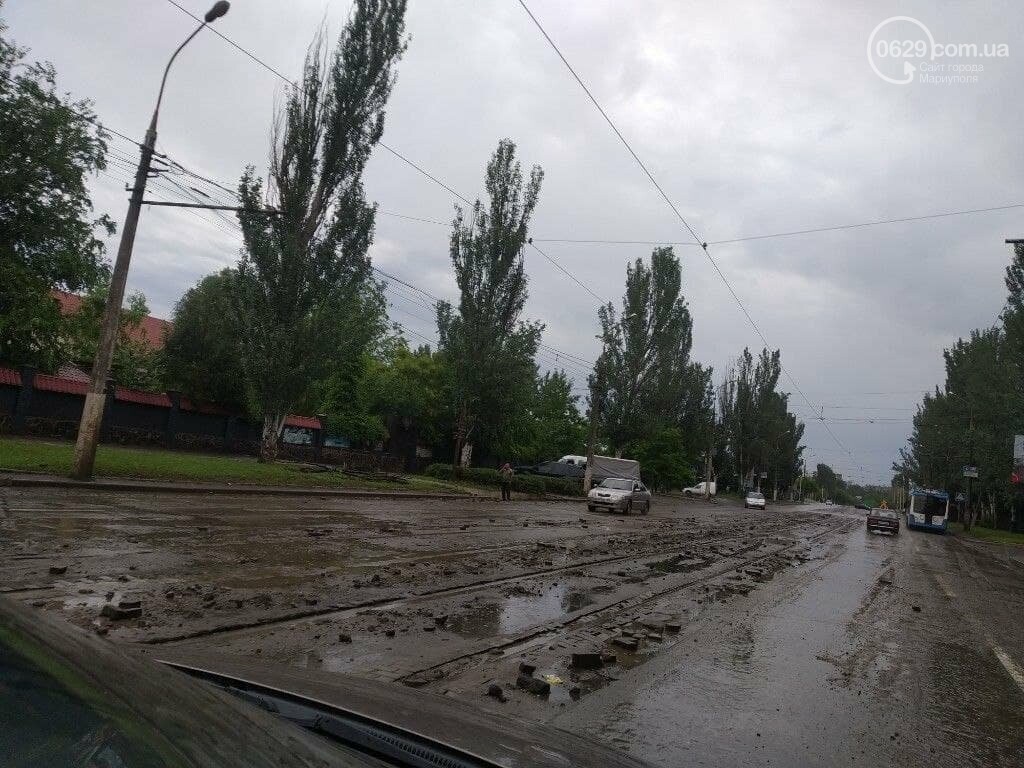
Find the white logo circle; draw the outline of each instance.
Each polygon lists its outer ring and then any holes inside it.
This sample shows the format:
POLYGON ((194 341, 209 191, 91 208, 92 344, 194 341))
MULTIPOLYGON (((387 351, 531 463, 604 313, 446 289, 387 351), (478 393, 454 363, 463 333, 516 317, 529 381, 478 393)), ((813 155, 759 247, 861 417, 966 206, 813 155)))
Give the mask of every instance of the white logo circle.
POLYGON ((913 82, 915 73, 917 69, 908 59, 913 58, 934 58, 935 41, 929 29, 920 21, 912 17, 904 16, 894 16, 884 20, 875 27, 867 41, 866 52, 869 64, 877 76, 889 83, 899 85, 907 85, 913 82), (892 57, 904 59, 903 72, 903 78, 899 79, 884 74, 878 67, 875 61, 876 54, 875 41, 880 31, 888 25, 900 22, 904 22, 917 26, 927 38, 927 50, 919 53, 916 44, 912 45, 913 41, 894 41, 888 46, 893 50, 892 57), (894 44, 895 48, 890 47, 894 44))

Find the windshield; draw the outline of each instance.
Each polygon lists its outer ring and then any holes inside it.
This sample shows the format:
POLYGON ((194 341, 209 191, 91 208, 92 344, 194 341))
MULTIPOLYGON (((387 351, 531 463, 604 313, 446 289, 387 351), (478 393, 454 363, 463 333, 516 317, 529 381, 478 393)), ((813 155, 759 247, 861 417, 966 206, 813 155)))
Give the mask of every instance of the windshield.
POLYGON ((888 519, 898 519, 898 513, 892 510, 878 509, 872 509, 872 515, 876 517, 888 519))
MULTIPOLYGON (((555 744, 570 732, 656 766, 922 765, 1024 767, 1024 298, 1024 2, 581 2, 577 0, 308 0, 301 2, 0 0, 0 594, 107 647, 242 661, 255 667, 372 682, 385 713, 430 723, 439 697, 465 709, 446 730, 465 736, 483 716, 540 727, 555 744), (388 697, 395 687, 413 696, 409 707, 388 697)), ((133 736, 131 719, 108 723, 95 699, 79 695, 84 730, 61 728, 56 763, 99 727, 133 736)))
POLYGON ((0 630, 0 711, 9 714, 17 712, 17 726, 10 720, 3 724, 4 733, 2 741, 7 758, 22 757, 22 765, 83 766, 141 766, 159 768, 169 765, 162 756, 167 746, 162 737, 130 709, 119 707, 85 677, 42 657, 38 648, 28 649, 37 659, 32 661, 9 643, 17 639, 7 631, 0 630))

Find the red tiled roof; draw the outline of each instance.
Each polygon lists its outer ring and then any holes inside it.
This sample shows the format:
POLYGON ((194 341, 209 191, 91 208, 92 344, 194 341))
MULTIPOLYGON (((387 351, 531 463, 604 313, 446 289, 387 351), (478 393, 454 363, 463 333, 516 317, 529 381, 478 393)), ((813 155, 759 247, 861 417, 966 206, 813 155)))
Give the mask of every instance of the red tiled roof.
MULTIPOLYGON (((131 329, 130 337, 135 341, 147 344, 154 350, 159 350, 163 348, 166 337, 173 327, 172 323, 166 320, 147 315, 142 320, 139 325, 131 329)), ((77 295, 54 289, 51 293, 59 304, 62 315, 68 315, 73 314, 79 310, 83 303, 83 298, 77 295)))
POLYGON ((321 426, 318 418, 315 417, 292 415, 286 417, 284 424, 287 426, 312 429, 320 429, 321 426))
POLYGON ((62 378, 70 379, 80 381, 89 382, 91 379, 90 375, 77 366, 69 363, 64 363, 59 366, 56 375, 62 378))
POLYGON ((171 407, 171 403, 170 399, 166 393, 160 393, 148 392, 117 386, 115 388, 115 395, 116 399, 126 402, 131 402, 146 405, 169 408, 171 407))
MULTIPOLYGON (((89 386, 88 378, 84 380, 37 373, 34 379, 34 389, 77 395, 83 395, 87 393, 89 386)), ((115 398, 125 402, 131 402, 158 407, 171 408, 171 401, 167 393, 148 392, 124 387, 115 386, 115 398)), ((228 411, 217 406, 197 403, 182 396, 180 403, 181 409, 217 415, 228 415, 228 411)), ((317 417, 290 415, 285 418, 285 426, 309 429, 321 429, 321 423, 317 417)), ((13 369, 0 367, 0 385, 13 386, 21 386, 20 372, 13 369)))
POLYGON ((34 388, 40 390, 69 394, 85 395, 88 391, 89 387, 89 381, 80 381, 44 374, 36 374, 34 381, 34 388))

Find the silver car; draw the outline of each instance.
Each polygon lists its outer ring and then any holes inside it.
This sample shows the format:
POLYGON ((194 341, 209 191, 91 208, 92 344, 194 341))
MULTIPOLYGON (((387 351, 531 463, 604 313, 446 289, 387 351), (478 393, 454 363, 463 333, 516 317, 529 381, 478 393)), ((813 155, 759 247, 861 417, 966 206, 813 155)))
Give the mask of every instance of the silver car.
POLYGON ((589 492, 587 499, 588 510, 592 512, 602 508, 611 511, 621 511, 627 514, 636 509, 642 514, 648 514, 651 504, 651 493, 640 481, 622 478, 607 478, 589 492))
POLYGON ((744 500, 744 507, 750 509, 755 508, 766 509, 766 500, 763 494, 757 491, 752 490, 747 493, 744 500))

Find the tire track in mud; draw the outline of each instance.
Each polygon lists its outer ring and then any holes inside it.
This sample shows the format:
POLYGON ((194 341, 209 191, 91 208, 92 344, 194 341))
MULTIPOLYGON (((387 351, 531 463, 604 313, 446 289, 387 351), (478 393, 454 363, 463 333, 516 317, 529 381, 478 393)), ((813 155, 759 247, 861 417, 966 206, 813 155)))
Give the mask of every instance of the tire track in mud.
MULTIPOLYGON (((488 643, 444 660, 394 678, 394 682, 401 682, 418 687, 448 677, 445 668, 457 664, 462 665, 475 658, 493 656, 498 650, 505 656, 505 652, 539 637, 570 626, 584 620, 626 609, 632 612, 675 593, 712 581, 728 573, 752 566, 791 550, 819 543, 831 536, 836 536, 849 532, 854 525, 850 523, 842 523, 800 540, 789 543, 741 560, 735 561, 690 580, 640 597, 633 595, 620 600, 577 611, 568 616, 535 626, 511 638, 507 638, 497 643, 488 643), (431 674, 430 680, 416 679, 431 674)), ((722 543, 744 537, 729 539, 720 538, 715 541, 722 543)))
MULTIPOLYGON (((690 538, 665 547, 609 557, 595 558, 493 578, 488 578, 457 585, 436 588, 398 596, 381 597, 342 606, 333 606, 293 612, 267 619, 235 622, 167 636, 148 637, 134 641, 143 645, 168 645, 188 642, 211 637, 221 638, 233 634, 266 629, 314 618, 336 617, 340 618, 358 611, 377 608, 394 608, 426 598, 447 597, 546 576, 566 573, 589 567, 676 553, 682 548, 702 544, 720 544, 754 537, 767 540, 806 523, 806 520, 790 520, 778 524, 772 529, 726 537, 712 535, 697 539, 690 538)), ((525 546, 536 546, 535 541, 525 546)), ((795 546, 799 541, 786 546, 795 546)), ((524 545, 509 545, 519 548, 524 545)))

